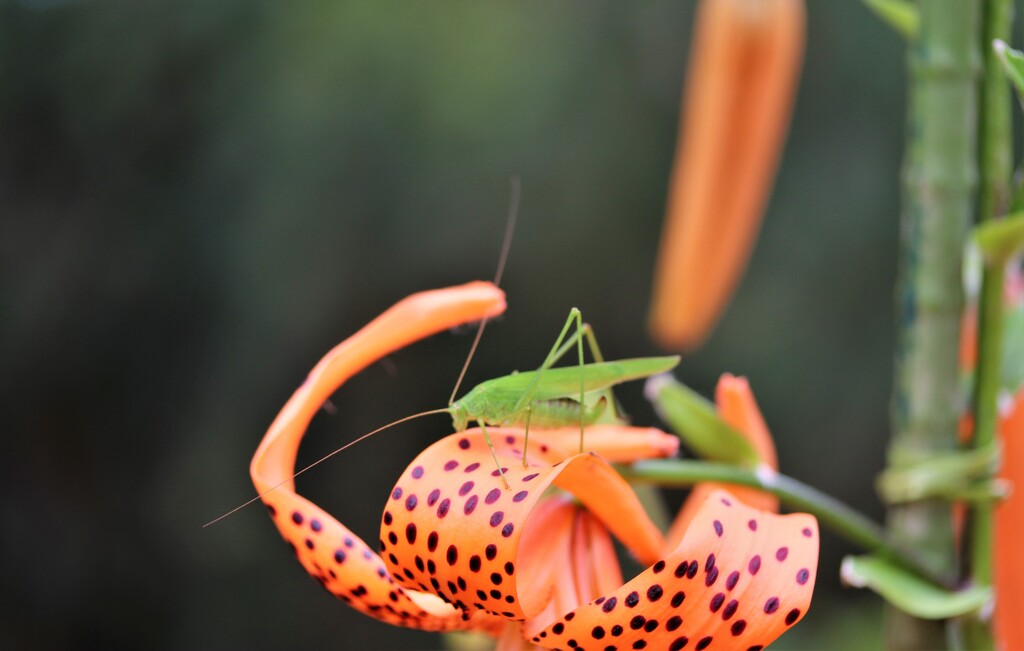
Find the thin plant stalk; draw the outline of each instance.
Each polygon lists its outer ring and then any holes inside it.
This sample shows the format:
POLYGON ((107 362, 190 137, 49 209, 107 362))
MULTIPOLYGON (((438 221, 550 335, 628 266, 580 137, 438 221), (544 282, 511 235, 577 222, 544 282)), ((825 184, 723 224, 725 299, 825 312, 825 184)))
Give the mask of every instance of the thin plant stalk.
POLYGON ((774 495, 784 504, 796 510, 813 514, 826 527, 841 537, 867 551, 880 554, 941 586, 951 587, 955 578, 922 563, 912 550, 902 547, 879 525, 866 516, 833 497, 795 479, 775 472, 761 472, 729 464, 688 460, 652 460, 638 462, 620 469, 622 475, 632 481, 647 482, 665 487, 688 487, 703 482, 718 482, 759 489, 774 495))
MULTIPOLYGON (((898 326, 894 384, 891 408, 892 437, 888 452, 889 465, 897 469, 957 449, 958 397, 958 348, 963 297, 961 274, 963 244, 972 222, 976 184, 977 90, 980 0, 931 0, 919 4, 920 28, 909 54, 910 87, 907 149, 904 166, 904 192, 901 218, 900 275, 896 300, 898 326)), ((900 547, 915 549, 922 562, 944 574, 958 571, 951 514, 948 502, 930 501, 890 507, 888 514, 888 530, 900 547)), ((891 608, 888 614, 887 641, 889 649, 939 649, 948 646, 943 624, 915 619, 891 608)))
MULTIPOLYGON (((983 31, 980 45, 984 54, 984 74, 980 94, 979 129, 979 163, 981 184, 978 202, 978 215, 980 223, 998 218, 1008 210, 1012 169, 1010 104, 1009 87, 991 43, 996 39, 1009 40, 1012 21, 1012 3, 1007 0, 986 0, 984 6, 983 31)), ((995 442, 998 417, 997 403, 1002 362, 1004 261, 986 261, 978 310, 978 362, 973 400, 974 425, 973 443, 976 448, 991 446, 995 442)), ((972 511, 969 538, 969 566, 972 583, 989 586, 993 579, 993 504, 979 502, 972 511)), ((989 623, 974 621, 965 626, 965 640, 971 649, 990 649, 995 647, 989 623)))

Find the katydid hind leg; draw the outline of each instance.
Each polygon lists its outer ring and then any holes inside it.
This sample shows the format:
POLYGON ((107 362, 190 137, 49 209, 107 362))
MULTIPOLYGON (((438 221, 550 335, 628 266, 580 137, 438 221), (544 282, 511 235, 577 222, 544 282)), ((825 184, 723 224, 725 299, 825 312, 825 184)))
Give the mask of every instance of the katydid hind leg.
POLYGON ((534 392, 544 372, 552 367, 559 357, 559 351, 574 320, 579 324, 581 321, 580 313, 577 308, 573 307, 570 311, 569 315, 560 333, 556 339, 554 344, 540 367, 536 370, 534 378, 523 393, 519 398, 513 410, 516 413, 520 412, 525 406, 529 405, 532 400, 534 392))

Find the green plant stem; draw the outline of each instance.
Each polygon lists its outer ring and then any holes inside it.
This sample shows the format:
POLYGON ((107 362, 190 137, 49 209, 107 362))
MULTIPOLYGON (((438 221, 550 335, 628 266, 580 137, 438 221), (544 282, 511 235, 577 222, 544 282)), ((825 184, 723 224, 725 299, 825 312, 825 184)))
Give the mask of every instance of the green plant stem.
MULTIPOLYGON (((957 356, 963 296, 961 283, 962 247, 972 221, 976 183, 977 92, 979 0, 930 0, 918 4, 921 26, 909 55, 910 88, 907 150, 904 171, 904 198, 901 219, 900 277, 897 295, 898 331, 892 409, 892 438, 888 453, 889 466, 898 468, 956 449, 959 412, 957 356)), ((944 575, 958 571, 949 503, 936 500, 891 507, 888 514, 889 532, 901 548, 914 549, 921 561, 944 575)), ((915 619, 890 609, 887 639, 890 649, 946 649, 944 625, 915 619)))
MULTIPOLYGON (((984 54, 984 75, 981 87, 979 121, 979 161, 981 184, 978 205, 978 215, 981 222, 997 218, 1008 210, 1012 172, 1010 101, 1010 89, 991 43, 996 39, 1009 41, 1012 21, 1012 2, 1005 0, 985 0, 981 47, 984 54)), ((1002 359, 1003 326, 1002 321, 1002 302, 1005 262, 987 260, 983 275, 978 314, 978 359, 973 398, 974 428, 973 445, 979 448, 992 445, 995 440, 998 416, 997 405, 1002 359)), ((990 585, 992 581, 993 523, 993 507, 991 503, 978 503, 971 513, 969 548, 969 565, 971 581, 979 585, 990 585)), ((990 625, 978 620, 965 625, 965 641, 971 649, 993 649, 994 641, 990 625)))
POLYGON ((686 487, 702 482, 717 482, 757 488, 773 494, 785 505, 815 515, 821 523, 841 537, 867 550, 884 556, 944 587, 952 587, 954 577, 923 564, 914 553, 893 541, 883 528, 864 515, 838 500, 793 478, 778 473, 759 473, 752 470, 728 464, 688 460, 651 460, 636 463, 621 469, 622 475, 631 480, 648 482, 667 487, 686 487))

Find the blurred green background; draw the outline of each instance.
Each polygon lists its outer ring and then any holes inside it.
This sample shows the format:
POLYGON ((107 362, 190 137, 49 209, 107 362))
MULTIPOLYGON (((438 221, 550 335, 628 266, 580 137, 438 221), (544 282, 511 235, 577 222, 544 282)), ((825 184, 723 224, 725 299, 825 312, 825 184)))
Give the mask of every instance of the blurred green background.
MULTIPOLYGON (((378 624, 328 597, 299 569, 261 508, 252 507, 207 530, 201 524, 253 496, 246 467, 265 428, 319 355, 400 298, 417 290, 493 277, 513 174, 523 178, 522 211, 505 278, 510 312, 488 329, 468 382, 538 365, 572 305, 582 308, 609 358, 655 353, 644 325, 694 11, 693 0, 525 2, 145 1, 0 3, 0 341, 3 403, 11 418, 3 429, 0 648, 77 648, 436 649, 440 638, 378 624)), ((789 142, 757 250, 731 307, 705 349, 684 359, 676 375, 707 394, 724 370, 749 376, 777 441, 783 470, 881 517, 871 484, 884 459, 890 384, 899 170, 904 125, 903 43, 857 2, 811 2, 806 61, 789 142)), ((306 462, 391 419, 445 403, 472 334, 435 337, 370 369, 335 396, 337 414, 317 419, 299 459, 306 462)), ((378 436, 303 477, 298 486, 371 541, 387 491, 416 450, 450 429, 438 416, 378 436)), ((881 608, 873 597, 838 586, 838 561, 852 548, 826 534, 814 604, 807 618, 773 648, 872 648, 878 643, 881 608)), ((637 384, 619 392, 637 423, 655 422, 637 384)))

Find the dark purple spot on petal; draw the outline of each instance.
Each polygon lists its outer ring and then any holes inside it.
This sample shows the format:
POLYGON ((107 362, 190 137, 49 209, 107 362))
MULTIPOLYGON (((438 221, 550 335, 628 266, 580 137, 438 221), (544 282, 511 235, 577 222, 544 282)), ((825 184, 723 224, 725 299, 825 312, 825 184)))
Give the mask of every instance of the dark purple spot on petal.
POLYGON ((798 571, 796 576, 796 580, 798 584, 802 585, 806 584, 809 579, 809 569, 803 568, 798 571))
POLYGON ((466 481, 460 488, 458 492, 459 496, 464 496, 472 490, 474 486, 474 481, 466 481))
POLYGON ((460 449, 465 450, 469 448, 470 447, 470 443, 468 439, 463 438, 459 440, 458 444, 460 448, 460 449))
POLYGON ((779 562, 786 560, 788 553, 788 548, 784 546, 779 548, 776 553, 776 557, 779 562))
POLYGON ((453 565, 457 562, 458 556, 458 551, 455 545, 450 545, 447 550, 446 555, 446 559, 449 566, 453 565))
POLYGON ((447 497, 439 503, 437 510, 437 517, 441 518, 445 517, 449 511, 450 507, 450 501, 447 497))
POLYGON ((493 561, 496 556, 497 552, 497 548, 495 544, 490 544, 486 547, 485 552, 486 558, 493 561))
POLYGON ((722 523, 718 520, 713 521, 713 526, 717 536, 722 537, 724 529, 722 523))
POLYGON ((751 575, 756 575, 760 569, 761 563, 761 559, 759 555, 754 555, 750 560, 748 564, 748 570, 751 575))
POLYGON ((407 498, 405 502, 405 506, 408 511, 411 511, 415 509, 418 503, 418 497, 414 494, 410 494, 407 498))
POLYGON ((450 471, 454 469, 459 465, 458 461, 454 460, 450 460, 445 463, 444 467, 443 467, 445 471, 450 471))
POLYGON ((294 524, 299 525, 303 523, 304 519, 301 513, 295 510, 292 514, 291 518, 294 524))
POLYGON ((396 487, 393 491, 392 495, 392 499, 397 500, 401 499, 402 495, 403 495, 403 491, 400 487, 396 487))
POLYGON ((513 498, 513 502, 520 502, 525 499, 528 495, 528 491, 519 491, 513 498))
POLYGON ((786 613, 785 621, 786 625, 791 625, 796 622, 800 615, 800 610, 795 608, 786 613))
POLYGON ((712 636, 707 636, 699 640, 695 648, 698 651, 702 651, 708 647, 711 643, 713 639, 712 636))
POLYGON ((617 605, 617 601, 616 597, 611 597, 602 605, 602 609, 604 613, 609 613, 614 610, 617 605))
POLYGON ((491 517, 489 522, 490 526, 495 527, 499 525, 503 520, 504 515, 502 511, 496 511, 491 517))
POLYGON ((466 502, 464 506, 464 511, 466 515, 470 515, 475 509, 478 503, 478 498, 476 495, 472 495, 466 502))
POLYGON ((416 466, 411 472, 411 476, 415 479, 421 478, 424 472, 423 466, 416 466))
POLYGON ((778 597, 773 596, 768 599, 765 603, 763 607, 763 611, 767 614, 771 614, 775 613, 778 609, 780 605, 780 601, 778 597))
POLYGON ((682 604, 686 597, 685 593, 683 591, 679 591, 671 598, 671 606, 678 608, 682 604))
POLYGON ((507 538, 512 535, 515 526, 511 523, 507 523, 501 530, 501 535, 507 538))
POLYGON ((427 543, 428 549, 431 552, 435 551, 438 545, 438 534, 435 530, 428 535, 428 539, 427 543))
POLYGON ((661 586, 657 584, 650 586, 647 592, 647 596, 650 601, 656 601, 661 598, 663 594, 663 590, 661 586))
POLYGON ((441 494, 439 489, 434 489, 429 493, 427 502, 428 506, 432 506, 436 503, 439 498, 441 494))
POLYGON ((500 489, 494 488, 486 495, 485 500, 485 504, 492 504, 499 499, 501 493, 500 489))
POLYGON ((710 602, 710 611, 715 614, 721 607, 724 602, 725 598, 725 593, 716 593, 712 598, 710 602))
POLYGON ((726 582, 726 586, 728 590, 732 590, 736 585, 740 577, 740 573, 737 571, 733 571, 728 575, 726 582))
POLYGON ((752 531, 756 531, 758 526, 757 521, 753 519, 752 519, 748 521, 748 528, 752 531))
POLYGON ((734 599, 728 602, 723 610, 723 620, 726 621, 730 619, 735 613, 740 603, 734 599))
POLYGON ((677 638, 673 641, 669 647, 670 651, 680 651, 685 648, 689 641, 689 640, 686 636, 682 636, 677 638))
POLYGON ((534 473, 523 477, 522 482, 526 482, 530 481, 540 475, 538 474, 540 473, 534 473))
POLYGON ((738 636, 744 632, 746 625, 746 620, 741 619, 732 624, 731 630, 732 636, 738 636))

